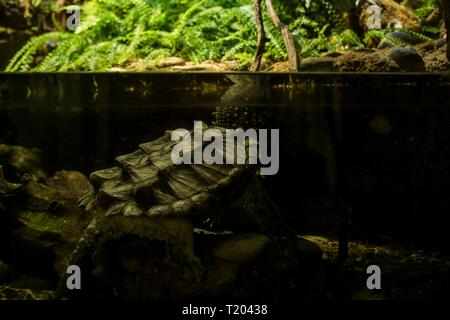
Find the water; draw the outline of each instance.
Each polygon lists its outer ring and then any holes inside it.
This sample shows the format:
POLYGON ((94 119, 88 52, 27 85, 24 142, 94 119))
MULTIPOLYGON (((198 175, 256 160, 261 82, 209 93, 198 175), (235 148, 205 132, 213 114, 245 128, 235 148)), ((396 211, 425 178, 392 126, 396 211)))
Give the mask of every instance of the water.
POLYGON ((353 211, 353 236, 363 238, 385 235, 404 241, 446 249, 450 247, 450 239, 446 229, 450 207, 450 76, 442 74, 226 74, 211 73, 88 74, 0 74, 0 142, 38 148, 42 151, 47 171, 77 170, 86 174, 112 165, 114 157, 135 150, 139 144, 160 137, 167 129, 192 128, 194 119, 211 123, 216 106, 225 105, 247 109, 251 113, 270 115, 265 121, 266 129, 281 129, 280 171, 276 176, 264 178, 264 183, 271 197, 280 208, 288 223, 299 232, 317 231, 334 233, 344 207, 353 211))

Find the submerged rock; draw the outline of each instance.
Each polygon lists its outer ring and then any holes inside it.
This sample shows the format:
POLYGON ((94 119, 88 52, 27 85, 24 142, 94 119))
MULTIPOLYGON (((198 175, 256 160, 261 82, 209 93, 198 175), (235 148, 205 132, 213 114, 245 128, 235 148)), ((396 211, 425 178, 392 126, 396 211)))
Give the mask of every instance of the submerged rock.
POLYGON ((2 165, 4 170, 4 175, 9 179, 21 179, 25 175, 31 175, 40 178, 44 178, 47 176, 43 168, 41 160, 41 154, 40 150, 34 148, 32 149, 28 149, 21 146, 15 146, 0 144, 0 165, 2 165))
POLYGON ((299 252, 302 256, 307 258, 310 261, 318 263, 322 258, 322 251, 320 247, 315 243, 307 238, 303 237, 297 240, 297 248, 299 252))
POLYGON ((81 173, 74 171, 60 171, 55 174, 55 176, 45 180, 32 180, 27 183, 25 188, 26 192, 27 205, 30 210, 42 211, 55 210, 59 207, 75 206, 78 200, 91 186, 88 179, 81 173))
POLYGON ((22 289, 12 288, 5 286, 0 286, 0 300, 50 300, 54 299, 54 292, 50 291, 40 291, 28 289, 22 289))
POLYGON ((262 234, 253 233, 255 234, 244 234, 233 237, 230 239, 226 240, 222 243, 214 250, 213 255, 220 259, 238 264, 244 264, 256 259, 270 242, 270 238, 262 234))
POLYGON ((88 179, 80 173, 69 171, 62 171, 47 179, 31 176, 28 181, 23 181, 23 186, 9 196, 0 215, 0 234, 2 240, 0 246, 0 258, 22 272, 54 282, 66 266, 66 262, 74 248, 84 226, 83 221, 86 217, 81 215, 77 202, 82 193, 90 187, 88 179))

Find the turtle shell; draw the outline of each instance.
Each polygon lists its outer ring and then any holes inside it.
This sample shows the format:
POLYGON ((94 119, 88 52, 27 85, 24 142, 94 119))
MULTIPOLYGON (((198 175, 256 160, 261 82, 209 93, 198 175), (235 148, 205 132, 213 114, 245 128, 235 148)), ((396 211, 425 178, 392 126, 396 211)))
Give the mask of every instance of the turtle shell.
MULTIPOLYGON (((132 153, 120 156, 115 159, 116 166, 111 168, 94 172, 90 176, 90 180, 93 187, 81 198, 80 203, 85 209, 103 213, 107 216, 119 215, 128 216, 177 216, 190 213, 203 207, 218 193, 239 184, 239 180, 244 177, 243 172, 248 172, 249 165, 190 164, 174 165, 171 156, 172 149, 178 142, 171 141, 171 131, 167 131, 163 137, 148 143, 141 144, 137 150, 132 153)), ((218 128, 224 135, 226 129, 218 128)), ((246 151, 246 159, 245 163, 249 163, 246 151)), ((249 142, 245 144, 248 151, 249 142)), ((221 155, 225 157, 227 150, 221 155)))

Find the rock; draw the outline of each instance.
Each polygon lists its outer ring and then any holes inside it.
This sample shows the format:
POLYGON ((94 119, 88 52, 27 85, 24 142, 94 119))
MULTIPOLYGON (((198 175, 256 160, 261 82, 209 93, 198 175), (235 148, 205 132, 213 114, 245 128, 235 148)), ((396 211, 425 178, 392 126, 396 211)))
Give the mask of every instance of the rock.
POLYGON ((90 187, 90 183, 87 177, 83 174, 79 172, 75 171, 59 171, 51 178, 46 180, 46 184, 50 187, 58 190, 59 195, 63 199, 74 201, 78 201, 78 200, 86 191, 90 187))
POLYGON ((416 72, 420 72, 425 71, 425 65, 424 61, 420 55, 419 55, 415 49, 409 48, 394 47, 387 52, 388 57, 395 61, 398 65, 403 71, 416 72))
POLYGON ((311 241, 302 237, 297 240, 297 248, 301 255, 315 262, 320 261, 322 258, 322 251, 320 247, 318 245, 311 241))
POLYGON ((301 61, 300 68, 301 71, 324 71, 322 72, 330 71, 334 71, 334 59, 331 57, 316 57, 314 58, 306 58, 301 61))
POLYGON ((395 31, 397 32, 391 32, 386 34, 383 39, 380 43, 378 47, 379 49, 390 48, 394 47, 394 46, 419 44, 419 43, 423 42, 422 40, 416 37, 409 33, 405 32, 395 31))
POLYGON ((17 270, 0 260, 0 284, 10 287, 15 288, 29 288, 35 290, 53 290, 54 286, 53 284, 37 278, 18 272, 17 270))
POLYGON ((50 291, 40 291, 28 289, 22 289, 12 288, 5 286, 0 286, 0 300, 50 300, 54 299, 54 292, 50 291))
POLYGON ((159 68, 166 68, 176 66, 184 66, 186 63, 184 59, 177 57, 171 57, 162 60, 156 64, 156 67, 159 68))
POLYGON ((259 255, 271 241, 270 238, 262 234, 255 233, 247 234, 238 235, 226 240, 217 246, 213 253, 214 256, 223 260, 231 262, 238 264, 244 264, 256 259, 259 255))
POLYGON ((33 179, 27 183, 26 187, 27 205, 28 209, 32 210, 41 211, 53 210, 59 207, 76 206, 78 200, 90 186, 89 180, 83 174, 73 171, 61 171, 56 173, 54 177, 45 180, 33 179))
POLYGON ((0 214, 0 243, 4 244, 0 248, 0 258, 19 271, 53 282, 67 266, 67 261, 85 226, 83 221, 88 215, 81 215, 77 203, 78 199, 90 185, 87 178, 80 173, 69 171, 57 172, 53 178, 45 179, 32 177, 26 184, 18 195, 8 199, 6 210, 0 214))
POLYGON ((3 167, 5 177, 11 180, 20 178, 25 174, 41 178, 45 178, 46 174, 42 168, 43 168, 41 160, 41 152, 37 149, 29 149, 19 146, 15 146, 0 144, 0 163, 3 167))
POLYGON ((350 52, 345 54, 340 57, 336 58, 336 62, 335 65, 338 70, 342 72, 395 72, 402 71, 398 64, 387 56, 385 50, 378 50, 376 51, 366 51, 350 52))

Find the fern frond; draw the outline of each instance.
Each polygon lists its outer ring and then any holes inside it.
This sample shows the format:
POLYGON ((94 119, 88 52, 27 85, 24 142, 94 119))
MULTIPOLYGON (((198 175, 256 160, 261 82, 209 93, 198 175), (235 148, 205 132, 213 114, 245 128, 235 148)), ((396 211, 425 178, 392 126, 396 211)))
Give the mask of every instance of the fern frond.
POLYGON ((34 60, 34 58, 38 51, 43 48, 45 44, 49 41, 57 41, 61 36, 61 32, 56 32, 52 33, 47 33, 33 38, 23 47, 19 50, 11 60, 4 71, 10 72, 21 71, 29 71, 34 60))

